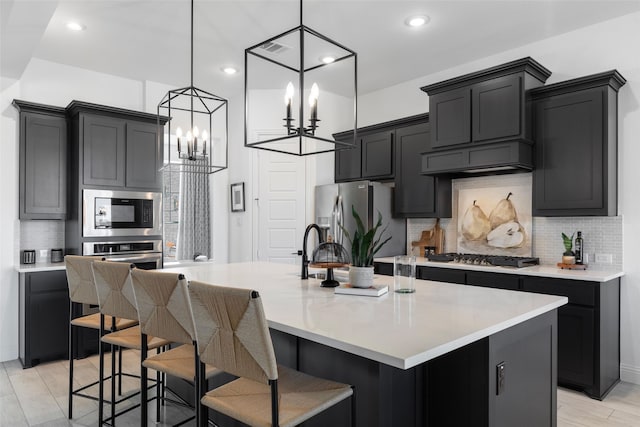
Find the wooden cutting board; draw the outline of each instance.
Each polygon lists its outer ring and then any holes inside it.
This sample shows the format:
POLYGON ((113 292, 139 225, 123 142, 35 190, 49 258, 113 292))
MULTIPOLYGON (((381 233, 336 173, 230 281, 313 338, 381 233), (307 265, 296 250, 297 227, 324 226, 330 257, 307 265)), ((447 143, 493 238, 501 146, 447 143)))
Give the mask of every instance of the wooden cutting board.
POLYGON ((440 219, 438 218, 435 225, 433 229, 422 231, 421 237, 419 241, 414 241, 411 243, 412 247, 419 247, 420 254, 421 258, 425 256, 425 247, 435 247, 435 253, 439 254, 444 252, 445 242, 445 234, 444 230, 440 226, 440 219))

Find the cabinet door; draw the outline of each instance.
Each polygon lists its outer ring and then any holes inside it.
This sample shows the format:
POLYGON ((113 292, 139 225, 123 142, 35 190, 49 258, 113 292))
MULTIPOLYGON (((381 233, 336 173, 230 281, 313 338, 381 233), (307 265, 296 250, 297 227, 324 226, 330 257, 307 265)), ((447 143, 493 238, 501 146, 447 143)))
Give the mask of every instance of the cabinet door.
POLYGON ((395 180, 394 215, 409 217, 451 217, 451 183, 450 179, 421 174, 422 162, 421 153, 429 150, 431 143, 431 134, 428 122, 396 129, 395 138, 396 155, 395 180))
POLYGON ((558 308, 558 383, 563 384, 589 386, 594 385, 595 321, 595 310, 592 308, 570 305, 558 308))
POLYGON ((437 148, 466 143, 471 142, 471 92, 470 88, 466 87, 461 89, 453 90, 435 94, 429 97, 429 102, 430 122, 433 127, 433 131, 431 136, 432 148, 437 148))
POLYGON ((20 144, 20 219, 66 219, 66 195, 67 187, 66 183, 67 135, 66 121, 64 116, 58 116, 35 113, 21 113, 20 144))
POLYGON ((493 79, 472 85, 472 137, 474 142, 517 136, 521 133, 523 112, 522 113, 523 104, 521 98, 523 91, 520 75, 512 75, 493 79))
POLYGON ((533 174, 533 215, 538 216, 608 215, 607 204, 605 198, 605 169, 607 153, 603 152, 604 139, 603 130, 603 93, 601 89, 593 89, 550 97, 537 101, 534 107, 535 117, 536 167, 533 174))
POLYGON ((157 125, 153 124, 128 121, 126 125, 126 187, 141 188, 146 189, 161 188, 161 170, 163 159, 162 155, 163 145, 158 138, 158 130, 157 125))
POLYGON ((361 178, 361 141, 358 137, 354 148, 341 150, 335 152, 335 173, 334 182, 342 182, 362 179, 361 178))
POLYGON ((367 179, 375 178, 377 179, 394 178, 394 131, 384 131, 377 133, 366 135, 361 138, 362 162, 362 178, 367 179))
POLYGON ((84 181, 85 185, 115 186, 120 187, 125 186, 125 121, 117 119, 86 114, 83 118, 84 181))
POLYGON ((25 367, 32 366, 43 360, 63 359, 67 357, 68 348, 69 308, 69 297, 65 271, 51 271, 47 272, 26 273, 25 290, 25 307, 20 308, 25 312, 24 324, 25 328, 20 339, 27 343, 23 362, 25 367))

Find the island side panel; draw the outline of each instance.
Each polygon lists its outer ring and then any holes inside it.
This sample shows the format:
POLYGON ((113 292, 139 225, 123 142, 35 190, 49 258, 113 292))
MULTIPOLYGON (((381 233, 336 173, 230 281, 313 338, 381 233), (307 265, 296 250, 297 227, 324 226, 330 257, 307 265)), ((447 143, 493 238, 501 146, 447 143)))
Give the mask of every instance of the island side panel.
POLYGON ((512 327, 489 337, 489 424, 493 427, 528 427, 546 426, 557 427, 557 310, 553 310, 528 321, 512 327), (503 379, 500 385, 499 367, 503 365, 503 379))

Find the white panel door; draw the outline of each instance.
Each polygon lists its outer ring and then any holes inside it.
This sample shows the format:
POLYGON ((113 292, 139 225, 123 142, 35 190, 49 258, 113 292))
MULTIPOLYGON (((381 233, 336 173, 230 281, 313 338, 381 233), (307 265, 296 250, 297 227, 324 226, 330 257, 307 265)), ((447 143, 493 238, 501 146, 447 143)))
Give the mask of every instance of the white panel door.
MULTIPOLYGON (((253 222, 257 230, 254 229, 254 260, 294 264, 301 262, 297 252, 302 246, 302 242, 305 226, 305 196, 306 180, 305 161, 304 157, 283 154, 262 150, 257 150, 257 166, 258 172, 255 176, 259 179, 254 183, 258 195, 255 208, 258 217, 253 222)), ((263 139, 274 135, 261 132, 263 139)))

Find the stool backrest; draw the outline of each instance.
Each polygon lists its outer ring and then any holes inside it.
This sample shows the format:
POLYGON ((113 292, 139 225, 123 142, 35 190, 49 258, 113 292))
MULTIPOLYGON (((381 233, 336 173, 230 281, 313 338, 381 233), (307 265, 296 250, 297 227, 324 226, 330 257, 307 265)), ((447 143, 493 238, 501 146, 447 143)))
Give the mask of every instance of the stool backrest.
POLYGON ((71 301, 77 303, 98 305, 98 298, 91 266, 94 261, 102 260, 102 257, 73 255, 67 255, 64 257, 69 293, 69 297, 71 301))
POLYGON ((252 290, 218 286, 196 281, 190 281, 188 287, 196 328, 196 334, 199 354, 202 361, 234 375, 266 383, 270 380, 276 380, 278 376, 276 359, 268 326, 259 294, 252 290))
POLYGON ((138 316, 131 281, 130 270, 135 267, 131 264, 122 262, 100 261, 95 261, 92 266, 97 293, 100 311, 103 315, 107 315, 134 320, 138 320, 138 316))
POLYGON ((166 339, 176 343, 191 344, 195 341, 195 327, 190 307, 186 280, 182 274, 138 269, 133 269, 131 273, 132 284, 139 317, 141 331, 145 334, 166 339))

